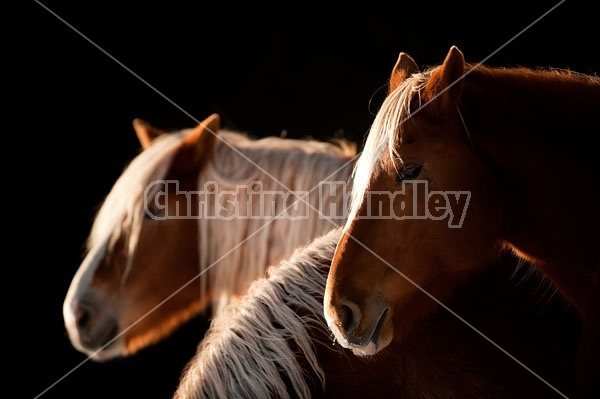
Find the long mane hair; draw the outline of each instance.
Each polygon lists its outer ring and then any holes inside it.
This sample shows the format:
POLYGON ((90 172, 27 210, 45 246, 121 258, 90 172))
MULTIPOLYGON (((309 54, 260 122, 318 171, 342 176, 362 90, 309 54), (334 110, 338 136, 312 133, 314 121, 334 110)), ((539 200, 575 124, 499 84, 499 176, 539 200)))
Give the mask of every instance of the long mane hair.
MULTIPOLYGON (((290 258, 268 269, 268 278, 256 280, 242 299, 232 303, 219 315, 212 320, 211 325, 200 344, 196 356, 188 363, 175 396, 176 399, 230 397, 242 396, 252 398, 311 398, 311 383, 322 386, 326 380, 315 351, 314 329, 321 330, 325 337, 331 336, 323 319, 323 293, 332 256, 341 233, 341 228, 336 228, 305 247, 299 247, 290 258), (222 353, 235 353, 235 359, 222 353), (306 364, 300 364, 300 359, 305 359, 306 364)), ((330 350, 334 350, 330 342, 322 342, 330 350)))
MULTIPOLYGON (((321 209, 328 200, 318 188, 304 198, 312 208, 298 200, 298 213, 309 216, 295 220, 276 218, 272 221, 262 218, 235 218, 231 220, 209 219, 198 224, 201 271, 211 267, 208 278, 202 281, 202 291, 209 283, 213 294, 213 303, 227 304, 220 300, 245 291, 253 280, 264 275, 266 268, 288 257, 296 248, 329 231, 335 226, 330 220, 318 214, 314 209, 321 209), (252 238, 237 248, 238 243, 242 242, 252 234, 252 238), (211 269, 215 262, 222 263, 211 269)), ((234 190, 236 186, 243 186, 260 181, 262 191, 267 193, 287 191, 280 182, 292 191, 302 193, 317 187, 325 180, 336 181, 349 181, 356 149, 353 144, 343 141, 334 144, 327 142, 284 139, 273 137, 256 140, 251 140, 241 134, 222 134, 231 145, 257 164, 261 169, 240 156, 236 156, 229 145, 217 144, 212 162, 200 173, 199 182, 214 181, 219 182, 219 189, 234 190)), ((337 208, 346 211, 345 198, 340 194, 330 200, 336 203, 337 208)), ((272 217, 291 204, 279 202, 274 205, 272 217)), ((248 203, 247 194, 239 194, 236 199, 239 203, 248 203)), ((259 203, 252 202, 252 214, 260 214, 259 203)), ((297 199, 290 195, 288 201, 297 199)))
MULTIPOLYGON (((330 230, 335 225, 299 200, 295 211, 308 217, 292 220, 284 217, 269 219, 290 205, 296 198, 293 193, 301 194, 315 188, 305 199, 313 208, 320 209, 322 201, 335 203, 338 209, 344 207, 345 196, 339 194, 333 198, 322 198, 317 187, 325 180, 336 181, 348 181, 356 151, 355 144, 342 140, 331 142, 270 137, 255 139, 242 132, 223 129, 217 132, 221 140, 217 140, 211 160, 199 173, 197 188, 200 193, 208 182, 216 184, 219 191, 236 192, 236 186, 259 184, 263 192, 293 192, 287 196, 276 196, 266 211, 260 201, 252 203, 252 212, 263 212, 265 217, 207 218, 199 218, 199 265, 201 296, 206 295, 208 286, 212 295, 213 310, 218 311, 234 296, 243 293, 253 280, 264 275, 266 268, 287 256, 298 246, 330 230), (218 267, 212 267, 219 261, 218 267)), ((153 182, 164 179, 183 139, 194 129, 185 130, 159 136, 127 166, 105 199, 94 221, 87 243, 87 253, 96 252, 95 257, 112 250, 119 236, 128 236, 128 265, 133 260, 144 216, 144 197, 146 188, 153 182)), ((249 202, 249 195, 241 190, 234 200, 239 203, 249 202)), ((207 207, 215 206, 216 196, 207 196, 207 207)))
MULTIPOLYGON (((337 227, 303 247, 299 246, 289 258, 269 268, 265 277, 254 281, 245 295, 232 302, 219 314, 214 317, 194 356, 186 365, 173 399, 241 398, 305 398, 367 393, 373 397, 440 398, 456 397, 483 398, 508 397, 515 394, 530 397, 550 394, 548 387, 472 331, 450 313, 442 312, 424 323, 408 341, 393 344, 374 359, 361 359, 335 344, 323 316, 323 300, 328 271, 343 228, 337 227)), ((525 357, 565 389, 570 389, 570 369, 575 341, 569 334, 578 327, 563 301, 554 297, 543 310, 530 295, 540 296, 536 283, 528 278, 521 280, 517 277, 530 272, 515 262, 516 258, 508 256, 487 276, 482 276, 481 283, 464 290, 453 305, 467 311, 475 297, 485 306, 498 306, 498 296, 514 303, 497 308, 498 313, 476 310, 467 313, 485 332, 500 326, 510 332, 522 328, 521 335, 502 338, 519 357, 525 357), (547 359, 547 346, 562 339, 554 357, 547 359)))

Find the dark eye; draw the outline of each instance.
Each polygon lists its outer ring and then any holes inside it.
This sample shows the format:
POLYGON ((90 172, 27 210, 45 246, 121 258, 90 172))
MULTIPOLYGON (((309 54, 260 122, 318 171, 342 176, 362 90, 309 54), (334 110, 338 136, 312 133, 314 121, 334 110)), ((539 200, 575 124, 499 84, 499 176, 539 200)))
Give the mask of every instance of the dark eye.
POLYGON ((402 169, 398 171, 396 178, 397 182, 400 183, 407 180, 411 180, 417 178, 421 172, 422 166, 417 164, 411 163, 406 163, 402 169))

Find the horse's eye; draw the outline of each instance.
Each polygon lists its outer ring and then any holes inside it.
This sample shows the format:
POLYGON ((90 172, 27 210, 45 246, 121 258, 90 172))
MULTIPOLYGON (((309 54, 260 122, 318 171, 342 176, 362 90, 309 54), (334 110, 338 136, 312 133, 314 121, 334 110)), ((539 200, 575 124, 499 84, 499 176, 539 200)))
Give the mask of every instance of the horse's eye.
POLYGON ((421 172, 422 166, 417 164, 409 163, 404 165, 404 166, 398 173, 396 178, 398 183, 401 183, 402 181, 411 180, 417 178, 421 172))

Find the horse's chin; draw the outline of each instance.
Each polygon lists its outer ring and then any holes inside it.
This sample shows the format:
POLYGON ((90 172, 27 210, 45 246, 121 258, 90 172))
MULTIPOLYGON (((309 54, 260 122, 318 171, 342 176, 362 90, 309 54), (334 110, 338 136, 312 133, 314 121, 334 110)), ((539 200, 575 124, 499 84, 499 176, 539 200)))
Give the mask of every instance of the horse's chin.
POLYGON ((75 349, 84 354, 90 359, 96 362, 105 362, 113 359, 127 356, 126 346, 123 338, 119 337, 113 341, 110 342, 99 348, 93 348, 84 345, 75 337, 70 339, 75 349))
POLYGON ((125 345, 121 342, 116 341, 111 344, 107 346, 93 352, 89 355, 92 360, 96 362, 105 362, 113 359, 128 356, 125 352, 125 345))
POLYGON ((70 342, 75 349, 89 357, 92 361, 103 362, 114 358, 127 356, 127 352, 125 339, 120 333, 118 328, 107 334, 102 334, 101 336, 87 335, 71 324, 67 324, 67 330, 70 342))

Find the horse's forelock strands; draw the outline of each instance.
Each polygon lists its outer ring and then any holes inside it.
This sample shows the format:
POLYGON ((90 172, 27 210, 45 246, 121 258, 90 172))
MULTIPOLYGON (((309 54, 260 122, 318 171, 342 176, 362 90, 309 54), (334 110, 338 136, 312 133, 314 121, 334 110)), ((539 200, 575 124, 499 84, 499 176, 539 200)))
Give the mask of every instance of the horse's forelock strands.
POLYGON ((308 380, 312 378, 321 384, 326 382, 314 348, 315 343, 307 330, 311 328, 322 329, 325 335, 328 331, 322 320, 322 301, 329 263, 341 232, 338 227, 306 247, 297 249, 292 256, 275 267, 269 269, 268 278, 255 281, 242 299, 228 305, 222 313, 215 317, 198 349, 198 353, 187 366, 176 394, 175 399, 228 397, 226 398, 311 398, 311 389, 308 380), (307 360, 309 371, 299 363, 299 357, 307 360), (294 347, 301 352, 300 357, 294 347))
POLYGON ((412 112, 418 111, 411 108, 411 103, 414 97, 419 95, 420 91, 427 82, 430 74, 426 72, 412 75, 400 84, 384 101, 371 126, 363 149, 353 171, 353 184, 348 222, 354 217, 362 203, 371 176, 378 166, 385 151, 387 148, 395 166, 398 157, 397 148, 398 141, 402 139, 402 124, 408 121, 412 112))
POLYGON ((139 154, 124 170, 105 199, 95 218, 87 243, 88 251, 106 241, 114 245, 113 237, 119 237, 122 229, 133 235, 130 239, 130 248, 134 248, 136 240, 133 238, 134 232, 138 232, 143 218, 144 209, 143 205, 145 188, 153 181, 162 179, 167 172, 171 160, 186 133, 182 132, 178 134, 160 136, 151 147, 139 154))

